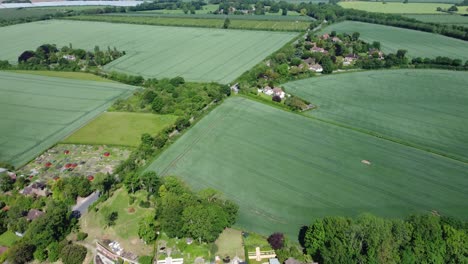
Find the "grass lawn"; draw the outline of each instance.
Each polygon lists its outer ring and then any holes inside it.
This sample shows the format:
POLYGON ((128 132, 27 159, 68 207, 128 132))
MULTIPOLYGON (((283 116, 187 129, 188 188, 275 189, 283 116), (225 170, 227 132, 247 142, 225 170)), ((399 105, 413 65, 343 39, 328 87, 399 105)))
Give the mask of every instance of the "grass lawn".
POLYGON ((265 235, 275 232, 285 232, 292 239, 296 239, 300 226, 310 224, 314 218, 332 215, 353 216, 365 212, 388 217, 400 217, 415 213, 427 213, 437 209, 440 214, 463 218, 468 217, 468 181, 466 176, 467 164, 442 157, 366 134, 284 111, 240 97, 234 97, 226 101, 207 115, 156 159, 147 169, 156 171, 161 175, 178 175, 196 189, 211 187, 218 190, 239 204, 240 210, 236 226, 248 231, 252 230, 265 235), (371 165, 364 164, 363 160, 371 161, 371 165))
POLYGON ((136 198, 135 202, 131 206, 129 203, 129 195, 125 189, 121 188, 115 192, 113 196, 103 203, 98 205, 99 211, 97 212, 91 210, 80 219, 80 224, 83 231, 89 234, 87 241, 91 242, 95 239, 101 239, 105 238, 118 241, 124 249, 133 251, 138 255, 149 255, 152 251, 152 246, 145 245, 138 237, 138 225, 140 220, 149 214, 153 214, 155 209, 149 208, 143 208, 139 207, 139 201, 145 199, 146 193, 141 191, 135 194, 136 198), (107 210, 109 212, 116 211, 118 214, 118 218, 114 226, 110 227, 105 227, 104 214, 107 210), (134 209, 134 212, 129 212, 130 207, 134 209))
POLYGON ((467 27, 468 27, 468 16, 454 15, 417 15, 411 14, 413 15, 405 15, 405 17, 407 17, 415 19, 424 22, 435 23, 451 25, 461 25, 467 27))
POLYGON ((379 41, 384 52, 391 52, 395 53, 399 49, 406 49, 410 57, 427 57, 434 58, 438 56, 443 56, 462 59, 463 61, 468 60, 468 45, 465 41, 436 34, 407 29, 360 22, 344 21, 344 22, 333 24, 325 28, 320 32, 321 34, 328 33, 332 31, 337 31, 338 33, 347 32, 347 33, 360 32, 360 38, 368 42, 379 41))
POLYGON ((2 39, 0 43, 0 59, 16 61, 18 56, 25 50, 34 49, 44 43, 53 43, 60 47, 72 43, 74 47, 78 47, 89 50, 98 45, 102 48, 109 46, 126 52, 126 55, 112 62, 104 67, 107 71, 117 71, 135 75, 141 75, 145 77, 158 78, 182 76, 188 81, 228 83, 281 47, 297 35, 298 33, 231 30, 185 27, 169 27, 82 21, 56 20, 49 20, 4 27, 0 28, 2 39))
POLYGON ((323 119, 374 132, 428 149, 438 153, 455 157, 468 163, 468 107, 468 74, 461 72, 438 70, 388 70, 384 71, 372 71, 333 75, 306 79, 285 84, 287 91, 312 102, 318 109, 307 113, 313 116, 323 119))
MULTIPOLYGON (((435 11, 437 8, 448 9, 454 4, 444 3, 409 3, 405 4, 401 2, 385 2, 387 3, 379 2, 357 1, 347 1, 345 2, 339 2, 339 5, 345 8, 355 9, 370 12, 388 13, 401 14, 441 14, 442 12, 435 11)), ((468 12, 462 6, 457 13, 461 14, 465 14, 468 12)))
POLYGON ((63 141, 63 143, 86 144, 94 144, 117 145, 131 146, 136 147, 141 143, 141 135, 144 133, 148 133, 151 135, 155 135, 175 122, 178 116, 170 115, 161 115, 146 113, 112 112, 105 112, 63 141))
POLYGON ((28 74, 35 75, 64 78, 69 79, 84 80, 95 81, 106 82, 110 82, 117 83, 113 81, 93 74, 81 72, 70 72, 48 71, 40 71, 20 70, 11 71, 11 72, 28 74))
POLYGON ((14 243, 20 239, 20 237, 16 236, 12 231, 8 230, 7 231, 0 235, 0 246, 5 246, 9 247, 13 245, 14 243))
MULTIPOLYGON (((189 246, 186 242, 186 238, 169 238, 164 232, 158 236, 157 242, 160 246, 162 244, 166 245, 166 248, 171 248, 172 251, 171 256, 173 258, 183 258, 185 263, 195 263, 195 258, 201 257, 207 261, 214 260, 214 248, 212 243, 209 244, 205 243, 200 244, 195 240, 189 246)), ((158 260, 163 260, 168 256, 164 253, 160 253, 158 256, 158 260)))
POLYGON ((222 258, 228 256, 232 259, 233 257, 237 256, 244 260, 244 251, 242 237, 242 231, 230 228, 228 228, 223 231, 215 242, 217 247, 217 251, 216 255, 220 256, 222 258))
POLYGON ((94 118, 109 107, 116 99, 130 95, 134 87, 117 83, 101 82, 60 78, 9 72, 0 72, 0 111, 1 115, 0 120, 0 160, 18 167, 23 165, 94 118))

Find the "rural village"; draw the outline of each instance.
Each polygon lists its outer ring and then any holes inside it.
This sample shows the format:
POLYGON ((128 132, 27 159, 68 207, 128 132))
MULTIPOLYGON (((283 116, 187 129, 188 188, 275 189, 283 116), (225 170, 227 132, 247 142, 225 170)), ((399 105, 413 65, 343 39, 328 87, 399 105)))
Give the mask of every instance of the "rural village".
POLYGON ((337 0, 150 0, 88 1, 0 0, 0 263, 131 264, 290 264, 362 263, 468 263, 468 0, 341 1, 337 0))

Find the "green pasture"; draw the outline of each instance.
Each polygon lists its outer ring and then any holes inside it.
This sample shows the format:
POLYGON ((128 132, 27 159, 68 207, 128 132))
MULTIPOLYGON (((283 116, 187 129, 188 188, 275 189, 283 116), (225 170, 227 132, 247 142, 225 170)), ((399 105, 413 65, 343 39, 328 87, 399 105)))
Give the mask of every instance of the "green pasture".
POLYGON ((93 9, 104 8, 104 6, 65 6, 61 7, 50 7, 28 8, 4 8, 0 9, 0 20, 20 19, 25 18, 38 18, 47 15, 58 13, 63 13, 67 11, 74 10, 82 10, 93 9))
POLYGON ((9 247, 13 245, 14 243, 20 239, 20 237, 16 236, 17 235, 13 232, 9 230, 6 231, 0 235, 0 246, 5 246, 9 247))
MULTIPOLYGON (((344 8, 361 10, 369 12, 389 13, 400 14, 440 14, 442 13, 437 11, 438 6, 443 9, 449 9, 453 4, 445 3, 416 3, 410 2, 405 4, 401 2, 380 2, 358 1, 342 1, 338 4, 344 8)), ((464 8, 461 7, 457 13, 462 14, 467 13, 464 8)))
POLYGON ((306 79, 285 84, 287 91, 310 101, 318 106, 318 110, 307 112, 312 116, 365 130, 370 131, 419 146, 445 155, 454 156, 468 163, 468 85, 468 74, 461 72, 438 70, 388 70, 384 71, 373 71, 342 74, 306 79))
POLYGON ((71 79, 84 80, 94 81, 107 82, 115 82, 109 79, 104 78, 93 74, 82 72, 74 72, 52 71, 42 71, 22 70, 15 70, 10 72, 20 73, 24 73, 27 74, 44 76, 55 77, 71 79))
MULTIPOLYGON (((144 13, 149 14, 147 13, 160 14, 185 14, 183 10, 181 9, 177 9, 171 10, 167 9, 163 9, 161 10, 156 10, 140 11, 136 12, 139 13, 144 13)), ((219 6, 220 5, 211 4, 207 4, 209 5, 204 5, 201 10, 195 10, 195 13, 198 14, 208 14, 217 10, 219 6)), ((188 11, 187 15, 191 15, 189 10, 189 13, 188 11)))
POLYGON ((436 34, 407 29, 367 23, 350 21, 344 21, 344 22, 333 24, 321 30, 320 34, 327 33, 334 31, 341 33, 345 32, 349 33, 360 32, 360 38, 368 42, 379 41, 384 52, 391 52, 395 53, 399 49, 406 49, 410 57, 427 57, 434 58, 438 56, 446 56, 446 57, 462 59, 463 61, 468 60, 468 46, 466 41, 452 38, 436 34))
POLYGON ((405 15, 405 17, 407 17, 415 19, 422 22, 437 23, 441 24, 456 25, 468 26, 468 16, 454 15, 416 15, 412 14, 414 15, 405 15))
POLYGON ((295 239, 300 226, 310 224, 314 218, 330 215, 344 215, 353 216, 367 211, 380 216, 401 217, 413 213, 428 213, 435 210, 441 214, 457 217, 468 218, 468 181, 466 175, 468 164, 456 161, 359 132, 291 113, 240 97, 235 97, 226 101, 201 120, 152 163, 147 169, 156 171, 161 175, 178 175, 196 189, 210 187, 218 190, 241 206, 237 226, 245 230, 251 230, 266 235, 276 232, 284 232, 295 239), (372 165, 363 164, 362 160, 368 160, 372 165))
POLYGON ((60 47, 71 43, 75 47, 91 50, 98 44, 101 48, 114 47, 120 50, 126 51, 126 55, 111 63, 104 68, 109 71, 118 71, 136 75, 160 78, 181 76, 190 81, 214 81, 222 83, 228 83, 281 47, 297 35, 297 33, 232 30, 197 28, 170 27, 92 22, 86 21, 67 21, 49 20, 0 28, 2 39, 0 43, 0 59, 15 61, 24 50, 33 49, 44 43, 54 43, 60 47))
POLYGON ((0 118, 0 160, 18 167, 23 165, 95 117, 106 109, 118 98, 125 97, 131 94, 133 87, 116 83, 101 82, 60 78, 5 72, 0 72, 0 110, 2 114, 0 118))
MULTIPOLYGON (((192 16, 188 15, 167 15, 143 14, 127 15, 113 14, 111 15, 97 15, 79 16, 68 18, 72 20, 93 21, 119 23, 124 23, 150 25, 187 27, 198 27, 215 28, 222 29, 225 19, 223 16, 209 15, 192 16)), ((310 20, 298 20, 284 19, 280 20, 268 19, 270 17, 264 15, 265 19, 258 20, 238 19, 236 17, 230 16, 230 29, 260 30, 283 31, 304 31, 310 26, 310 20)))
POLYGON ((63 143, 84 144, 116 145, 120 145, 137 147, 141 142, 141 136, 143 133, 147 133, 153 136, 174 123, 177 117, 172 115, 161 115, 146 113, 112 112, 107 112, 102 114, 92 121, 74 133, 69 137, 63 141, 63 143))
POLYGON ((175 18, 186 19, 190 18, 199 19, 215 19, 224 21, 227 16, 231 21, 238 20, 254 20, 285 21, 312 21, 316 19, 308 16, 301 16, 296 12, 291 12, 290 11, 291 15, 283 16, 279 14, 270 13, 266 13, 265 15, 227 15, 204 14, 169 14, 159 13, 152 11, 143 11, 139 12, 119 13, 112 13, 100 15, 101 16, 114 16, 137 17, 141 16, 148 17, 175 18))

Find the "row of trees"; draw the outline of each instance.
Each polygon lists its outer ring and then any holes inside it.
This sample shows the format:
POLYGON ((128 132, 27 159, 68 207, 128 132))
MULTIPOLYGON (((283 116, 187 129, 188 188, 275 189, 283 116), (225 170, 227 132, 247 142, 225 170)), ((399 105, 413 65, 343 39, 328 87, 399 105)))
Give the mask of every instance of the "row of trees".
POLYGON ((397 219, 387 219, 365 214, 354 219, 345 217, 328 217, 316 220, 309 226, 303 229, 300 240, 307 254, 320 263, 468 263, 468 223, 450 218, 431 215, 415 215, 403 220, 397 219))
MULTIPOLYGON (((88 51, 81 49, 74 49, 71 44, 58 49, 56 45, 50 44, 43 44, 36 49, 35 51, 31 50, 24 51, 18 58, 18 64, 17 68, 22 69, 32 69, 37 70, 41 69, 50 70, 70 70, 74 71, 87 69, 89 67, 102 66, 126 54, 124 52, 119 51, 114 47, 112 50, 109 46, 106 50, 101 50, 99 46, 95 46, 94 51, 88 51)), ((0 64, 0 68, 13 68, 13 66, 3 60, 0 64)))
POLYGON ((132 193, 139 189, 146 189, 156 205, 156 213, 141 220, 139 224, 139 236, 147 243, 154 241, 157 237, 157 231, 165 232, 169 237, 192 237, 201 242, 214 242, 223 230, 235 223, 237 215, 238 207, 236 204, 228 200, 222 199, 217 191, 210 189, 203 190, 198 193, 193 192, 181 181, 175 177, 169 177, 159 178, 155 172, 146 172, 141 174, 137 175, 131 173, 127 175, 124 182, 128 191, 132 193))

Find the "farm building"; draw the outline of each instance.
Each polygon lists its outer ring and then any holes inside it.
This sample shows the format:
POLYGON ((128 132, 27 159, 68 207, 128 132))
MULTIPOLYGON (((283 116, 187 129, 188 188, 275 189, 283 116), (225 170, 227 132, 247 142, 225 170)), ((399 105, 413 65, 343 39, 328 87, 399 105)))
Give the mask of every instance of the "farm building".
POLYGON ((358 56, 355 54, 350 54, 346 56, 345 56, 343 61, 343 65, 346 66, 347 66, 351 65, 354 61, 358 59, 358 56))
POLYGON ((21 194, 28 196, 42 196, 44 197, 49 195, 50 193, 48 189, 47 191, 46 185, 45 183, 38 181, 37 181, 20 191, 21 194))
POLYGON ((285 92, 280 88, 277 87, 273 89, 273 95, 275 96, 279 96, 282 100, 285 96, 285 92))
POLYGON ((322 48, 318 47, 314 46, 316 47, 312 47, 310 51, 313 52, 319 53, 328 54, 328 51, 322 48))

